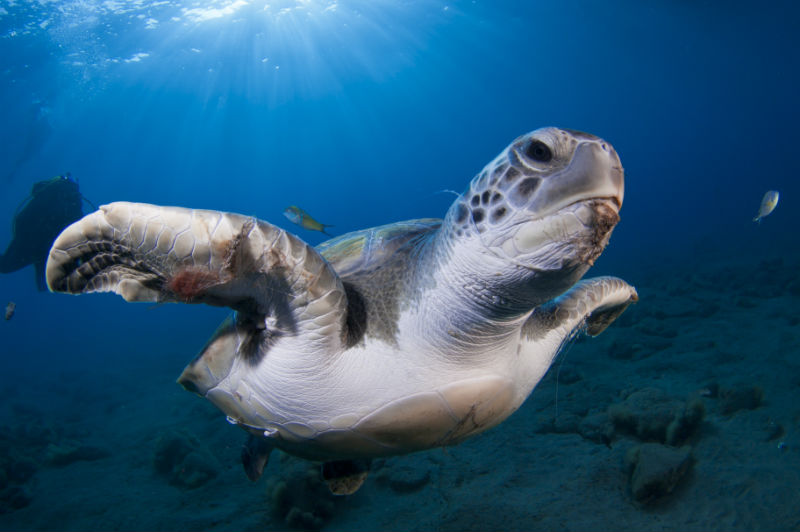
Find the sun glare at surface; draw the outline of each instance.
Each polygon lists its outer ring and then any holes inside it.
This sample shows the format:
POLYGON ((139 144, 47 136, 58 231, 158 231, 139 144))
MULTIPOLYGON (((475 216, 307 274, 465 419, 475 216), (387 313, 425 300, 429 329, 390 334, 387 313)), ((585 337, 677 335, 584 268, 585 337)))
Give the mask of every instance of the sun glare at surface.
POLYGON ((311 160, 320 153, 313 139, 336 137, 348 146, 357 147, 385 129, 389 111, 385 86, 396 86, 411 111, 400 114, 409 117, 425 89, 419 79, 435 85, 439 68, 431 67, 431 44, 459 12, 439 0, 125 0, 81 0, 22 2, 13 0, 0 5, 0 78, 8 89, 28 100, 32 109, 48 108, 48 122, 56 129, 84 128, 99 113, 107 118, 93 127, 113 132, 97 134, 142 154, 181 138, 181 161, 201 161, 210 152, 236 161, 253 160, 282 150, 286 130, 302 130, 305 142, 291 147, 311 160), (149 127, 158 118, 159 128, 149 127))
POLYGON ((401 2, 386 0, 216 0, 203 2, 176 0, 78 0, 59 2, 56 9, 48 2, 21 2, 13 0, 0 9, 0 39, 16 43, 45 34, 52 44, 50 55, 66 69, 97 85, 117 76, 144 78, 142 71, 147 68, 147 80, 178 82, 183 77, 196 82, 196 74, 204 70, 211 81, 223 73, 231 87, 250 96, 322 89, 329 84, 331 89, 354 76, 380 80, 411 64, 434 27, 454 14, 443 2, 432 0, 401 2))

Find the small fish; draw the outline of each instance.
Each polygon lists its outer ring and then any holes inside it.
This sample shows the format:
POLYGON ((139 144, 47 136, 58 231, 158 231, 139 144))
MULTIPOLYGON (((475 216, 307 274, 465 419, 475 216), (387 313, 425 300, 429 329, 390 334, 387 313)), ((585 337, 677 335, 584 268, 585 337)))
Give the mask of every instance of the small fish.
POLYGON ((283 213, 285 217, 291 221, 291 222, 309 230, 313 230, 321 232, 329 236, 333 236, 325 231, 325 227, 332 227, 332 225, 324 224, 317 221, 302 209, 293 205, 286 208, 283 213))
POLYGON ((762 218, 766 217, 768 215, 774 210, 778 203, 779 199, 779 192, 775 190, 769 190, 763 196, 757 216, 753 218, 753 221, 760 223, 762 218))
POLYGON ((10 320, 13 316, 15 312, 16 304, 12 301, 7 304, 5 311, 5 320, 10 320))

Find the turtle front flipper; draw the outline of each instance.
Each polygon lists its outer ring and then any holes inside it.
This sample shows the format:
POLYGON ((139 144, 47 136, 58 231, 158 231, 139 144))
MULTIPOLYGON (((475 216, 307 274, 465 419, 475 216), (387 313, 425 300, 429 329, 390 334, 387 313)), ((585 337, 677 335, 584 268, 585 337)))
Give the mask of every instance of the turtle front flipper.
POLYGON ((560 346, 577 332, 584 332, 594 337, 604 330, 632 303, 639 299, 634 287, 617 277, 599 277, 581 281, 567 292, 535 309, 522 328, 521 341, 521 351, 528 349, 541 353, 536 346, 548 344, 555 349, 546 350, 550 359, 542 361, 548 366, 557 353, 560 346))
POLYGON ((346 314, 346 294, 338 276, 316 250, 281 229, 251 217, 229 213, 121 202, 104 206, 66 228, 55 241, 50 251, 46 273, 48 286, 54 291, 76 294, 92 292, 115 292, 128 301, 200 303, 229 307, 239 312, 236 322, 255 330, 275 329, 285 334, 295 334, 311 321, 324 350, 337 350, 342 337, 346 314))

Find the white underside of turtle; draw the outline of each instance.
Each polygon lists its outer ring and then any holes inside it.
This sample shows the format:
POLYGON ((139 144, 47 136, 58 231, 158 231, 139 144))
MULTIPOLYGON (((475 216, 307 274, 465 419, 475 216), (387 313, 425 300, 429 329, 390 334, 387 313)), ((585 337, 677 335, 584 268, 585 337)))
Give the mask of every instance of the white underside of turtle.
POLYGON ((577 131, 543 128, 518 138, 475 177, 442 219, 411 220, 343 235, 314 248, 281 229, 259 220, 235 214, 119 202, 107 205, 65 229, 52 245, 46 275, 51 290, 72 293, 114 291, 129 301, 166 301, 227 306, 235 310, 178 379, 183 386, 207 398, 251 435, 242 455, 249 478, 258 479, 272 448, 326 463, 322 471, 334 493, 352 493, 363 481, 369 459, 455 444, 502 422, 524 402, 567 340, 579 333, 600 334, 637 296, 632 286, 614 277, 580 280, 607 244, 623 199, 623 171, 615 150, 604 140, 577 131))

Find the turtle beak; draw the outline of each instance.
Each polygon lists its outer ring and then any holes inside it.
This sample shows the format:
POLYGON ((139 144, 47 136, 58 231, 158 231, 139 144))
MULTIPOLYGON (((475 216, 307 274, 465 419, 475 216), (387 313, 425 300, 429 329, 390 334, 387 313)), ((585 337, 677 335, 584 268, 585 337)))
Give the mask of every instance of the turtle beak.
POLYGON ((590 200, 607 200, 609 206, 617 213, 623 203, 624 191, 624 172, 619 158, 612 146, 601 139, 595 138, 588 140, 583 140, 576 148, 571 161, 563 170, 548 177, 542 183, 532 204, 529 208, 538 217, 549 215, 569 205, 590 200))

